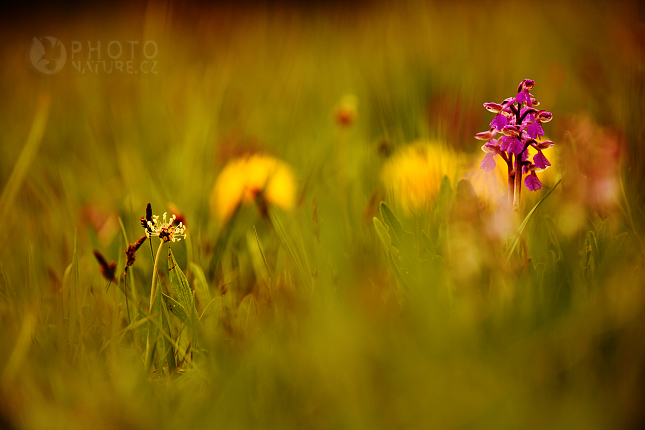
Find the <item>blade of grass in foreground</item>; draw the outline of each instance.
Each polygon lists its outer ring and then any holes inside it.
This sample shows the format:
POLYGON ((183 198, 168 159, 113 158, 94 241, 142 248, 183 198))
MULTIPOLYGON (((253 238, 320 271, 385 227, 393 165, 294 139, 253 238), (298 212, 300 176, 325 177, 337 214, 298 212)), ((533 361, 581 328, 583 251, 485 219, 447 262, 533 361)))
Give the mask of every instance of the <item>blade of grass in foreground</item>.
POLYGON ((623 182, 622 177, 619 176, 622 195, 622 200, 624 203, 624 207, 622 203, 619 206, 623 212, 629 224, 631 231, 632 236, 634 241, 637 245, 641 253, 645 258, 645 248, 636 229, 634 222, 632 209, 627 194, 626 194, 623 182))
POLYGON ((513 241, 506 252, 506 260, 508 261, 516 248, 519 242, 522 233, 528 222, 537 209, 546 198, 555 190, 562 180, 561 178, 538 202, 527 215, 519 227, 515 237, 513 241))
MULTIPOLYGON (((0 219, 5 219, 8 212, 13 206, 13 202, 28 171, 28 170, 36 156, 45 131, 50 103, 51 98, 49 93, 42 93, 39 99, 34 118, 25 144, 20 154, 5 186, 0 195, 0 219)), ((0 246, 2 246, 7 238, 8 233, 8 229, 2 229, 0 232, 0 246)))
POLYGON ((17 375, 32 344, 31 340, 36 330, 37 321, 35 316, 30 313, 26 313, 23 319, 20 332, 15 345, 11 353, 8 361, 2 373, 2 385, 8 387, 12 381, 13 378, 17 375))

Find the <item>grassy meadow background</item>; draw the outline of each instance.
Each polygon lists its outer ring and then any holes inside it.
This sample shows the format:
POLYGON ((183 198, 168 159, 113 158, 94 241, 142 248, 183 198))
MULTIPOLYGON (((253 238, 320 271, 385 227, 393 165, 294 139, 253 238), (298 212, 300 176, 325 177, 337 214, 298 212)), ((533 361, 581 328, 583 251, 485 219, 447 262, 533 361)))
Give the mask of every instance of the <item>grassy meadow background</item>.
MULTIPOLYGON (((0 30, 0 427, 22 429, 344 428, 531 429, 634 429, 645 424, 645 314, 643 212, 645 171, 645 27, 639 2, 410 2, 350 4, 250 3, 207 5, 154 2, 106 7, 44 7, 7 21, 0 30), (529 260, 521 267, 505 264, 504 242, 489 240, 487 212, 473 216, 460 205, 454 177, 423 214, 407 215, 380 176, 383 164, 402 147, 418 140, 443 144, 468 166, 458 176, 472 175, 484 155, 473 134, 486 129, 492 117, 481 105, 513 96, 517 84, 527 77, 537 82, 533 94, 554 117, 544 130, 556 144, 544 189, 532 194, 525 189, 522 216, 563 177, 562 182, 537 210, 522 233, 529 260), (144 234, 139 221, 149 201, 155 214, 173 211, 186 217, 187 239, 170 245, 197 296, 202 328, 194 354, 168 376, 160 367, 150 376, 143 363, 146 323, 124 330, 137 317, 137 301, 147 310, 152 270, 151 245, 144 243, 128 276, 129 302, 123 294, 125 248, 144 234), (297 181, 293 210, 272 209, 269 220, 253 205, 242 208, 231 224, 221 226, 209 201, 216 178, 230 159, 252 152, 269 154, 291 165, 297 181), (31 70, 26 53, 33 37, 54 36, 69 49, 71 41, 154 41, 158 47, 158 74, 77 73, 67 64, 58 74, 44 78, 31 70), (378 204, 385 200, 410 235, 405 264, 410 276, 404 280, 392 252, 381 243, 372 217, 383 220, 378 204), (338 124, 333 113, 348 95, 356 100, 356 119, 349 125, 338 124), (117 263, 118 284, 106 285, 92 250, 117 263), (614 198, 598 203, 592 185, 599 175, 615 186, 614 198), (227 233, 225 249, 217 241, 227 233)), ((186 335, 175 318, 170 333, 185 347, 186 335)), ((160 266, 162 285, 168 279, 164 253, 160 266)))

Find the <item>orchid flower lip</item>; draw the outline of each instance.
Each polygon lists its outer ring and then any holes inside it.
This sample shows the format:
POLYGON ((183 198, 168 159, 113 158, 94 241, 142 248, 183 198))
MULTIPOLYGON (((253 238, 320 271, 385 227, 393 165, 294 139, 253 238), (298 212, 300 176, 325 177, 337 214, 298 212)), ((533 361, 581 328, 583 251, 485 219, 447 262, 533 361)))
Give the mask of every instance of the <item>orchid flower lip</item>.
POLYGON ((508 119, 504 114, 500 113, 498 113, 493 119, 489 125, 492 129, 499 130, 503 129, 508 123, 508 119))
POLYGON ((534 171, 532 171, 525 179, 525 184, 527 188, 531 191, 536 191, 542 188, 542 184, 538 178, 534 171))

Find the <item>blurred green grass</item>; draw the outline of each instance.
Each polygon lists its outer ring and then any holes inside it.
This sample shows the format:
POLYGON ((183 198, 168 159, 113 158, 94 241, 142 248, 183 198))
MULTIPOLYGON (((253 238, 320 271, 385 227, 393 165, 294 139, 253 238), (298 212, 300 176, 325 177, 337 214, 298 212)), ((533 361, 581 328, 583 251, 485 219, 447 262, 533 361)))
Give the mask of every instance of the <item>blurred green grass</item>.
MULTIPOLYGON (((644 164, 643 86, 643 20, 637 3, 515 2, 449 3, 408 1, 395 5, 376 3, 308 9, 295 5, 240 7, 148 3, 145 8, 118 6, 114 10, 68 16, 33 16, 3 29, 0 122, 0 182, 3 193, 0 266, 0 417, 15 428, 563 428, 636 428, 643 423, 642 406, 645 370, 642 224, 644 164), (573 146, 568 137, 579 113, 619 135, 624 145, 625 214, 585 212, 579 229, 562 228, 563 211, 576 180, 545 202, 524 232, 531 261, 529 271, 515 277, 495 262, 471 278, 460 276, 460 257, 444 255, 446 262, 415 263, 417 279, 406 291, 399 285, 371 223, 384 192, 377 175, 388 151, 417 139, 438 139, 476 159, 482 155, 473 136, 491 121, 480 104, 505 98, 524 77, 536 80, 535 96, 555 116, 546 133, 560 146, 573 146), (189 239, 171 246, 193 286, 192 262, 207 271, 210 291, 217 301, 204 323, 203 352, 182 375, 149 379, 142 364, 141 339, 116 338, 127 323, 124 296, 114 285, 107 292, 91 250, 96 248, 123 268, 126 245, 117 220, 122 218, 130 244, 143 234, 138 221, 149 201, 159 214, 172 202, 187 219, 189 239), (219 228, 209 210, 208 197, 221 166, 232 156, 251 150, 266 151, 292 164, 298 175, 298 206, 293 212, 279 215, 284 230, 280 235, 252 207, 240 214, 219 271, 208 271, 219 228), (68 66, 55 76, 42 77, 31 71, 25 58, 32 36, 51 35, 65 41, 155 40, 159 48, 158 75, 74 74, 68 66), (253 225, 275 276, 270 301, 247 235, 253 225), (334 124, 333 109, 348 93, 358 97, 358 120, 346 129, 334 124), (37 132, 42 116, 47 117, 41 140, 37 132), (592 235, 598 248, 590 264, 592 235)), ((464 225, 445 223, 439 213, 401 222, 418 236, 423 228, 434 240, 446 233, 483 253, 490 252, 464 225)), ((146 304, 152 264, 146 244, 132 270, 140 300, 146 304)))

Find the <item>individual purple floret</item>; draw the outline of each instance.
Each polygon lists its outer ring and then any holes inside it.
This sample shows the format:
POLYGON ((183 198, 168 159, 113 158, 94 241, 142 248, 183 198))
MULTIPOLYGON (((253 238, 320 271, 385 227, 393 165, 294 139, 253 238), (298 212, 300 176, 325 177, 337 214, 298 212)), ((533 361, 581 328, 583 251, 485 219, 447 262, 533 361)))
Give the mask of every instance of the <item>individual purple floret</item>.
POLYGON ((525 179, 525 184, 527 188, 531 191, 536 191, 542 188, 542 184, 539 179, 535 173, 535 171, 532 171, 525 179))
POLYGON ((533 162, 537 168, 541 169, 545 169, 551 165, 547 158, 546 158, 542 152, 543 151, 538 151, 538 152, 533 158, 533 162))
POLYGON ((481 168, 491 172, 496 166, 496 156, 501 157, 506 163, 508 167, 509 201, 514 210, 519 210, 522 176, 526 175, 524 182, 529 191, 535 191, 541 189, 542 185, 536 173, 552 165, 541 151, 554 145, 552 141, 536 141, 544 136, 543 123, 549 122, 552 118, 552 113, 536 109, 539 104, 529 91, 534 88, 535 82, 529 79, 525 79, 520 83, 515 97, 505 99, 502 103, 484 103, 484 107, 489 111, 496 114, 490 124, 490 130, 475 134, 475 139, 487 141, 481 148, 487 154, 482 161, 481 168), (529 161, 528 147, 533 147, 537 152, 529 161))

